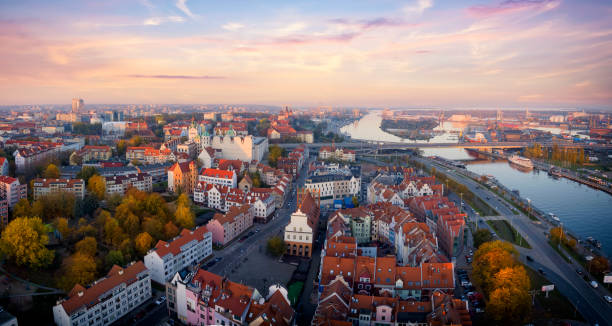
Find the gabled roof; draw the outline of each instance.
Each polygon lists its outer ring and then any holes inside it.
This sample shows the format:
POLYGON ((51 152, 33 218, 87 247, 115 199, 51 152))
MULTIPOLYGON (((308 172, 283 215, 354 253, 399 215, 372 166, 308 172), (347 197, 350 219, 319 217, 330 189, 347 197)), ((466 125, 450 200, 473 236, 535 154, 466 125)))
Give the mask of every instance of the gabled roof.
POLYGON ((149 253, 154 252, 161 258, 169 254, 176 256, 181 252, 181 247, 188 243, 192 241, 202 241, 208 231, 205 226, 200 226, 193 230, 183 229, 179 236, 175 237, 172 241, 168 242, 161 240, 159 240, 154 248, 149 251, 149 253))

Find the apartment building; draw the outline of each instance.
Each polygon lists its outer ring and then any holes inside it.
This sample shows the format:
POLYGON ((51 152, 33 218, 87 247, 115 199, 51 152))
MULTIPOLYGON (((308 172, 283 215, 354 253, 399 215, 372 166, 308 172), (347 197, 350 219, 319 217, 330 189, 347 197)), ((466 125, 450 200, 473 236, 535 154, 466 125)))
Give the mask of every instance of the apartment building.
POLYGON ((134 174, 122 175, 107 177, 105 177, 106 187, 106 194, 111 195, 116 194, 120 195, 124 195, 129 188, 135 188, 141 191, 148 192, 152 192, 152 178, 149 174, 143 173, 138 173, 134 174))
POLYGON ((355 151, 346 149, 338 148, 331 146, 322 146, 319 151, 319 159, 325 160, 329 159, 333 159, 342 161, 355 162, 355 151))
POLYGON ((8 201, 5 199, 0 199, 0 228, 3 229, 8 225, 9 219, 9 210, 8 201))
POLYGON ((305 188, 310 191, 320 192, 322 205, 331 205, 335 199, 343 199, 349 197, 357 196, 361 189, 361 177, 349 173, 347 174, 341 173, 336 174, 318 175, 312 175, 305 179, 305 188))
POLYGON ((128 147, 126 151, 126 158, 128 161, 132 161, 136 160, 142 163, 148 164, 163 163, 177 160, 172 151, 172 150, 164 148, 157 149, 152 147, 140 147, 128 147))
POLYGON ((206 226, 212 234, 213 242, 220 245, 225 245, 233 240, 253 225, 253 206, 249 205, 243 205, 241 206, 232 206, 226 214, 216 213, 213 218, 208 222, 206 226))
POLYGON ((106 277, 99 280, 87 288, 78 284, 69 292, 68 297, 57 302, 53 308, 54 322, 59 326, 109 325, 136 308, 151 297, 151 280, 149 272, 143 263, 139 261, 124 268, 116 265, 112 267, 106 277))
POLYGON ((231 170, 224 170, 209 168, 205 168, 198 177, 198 182, 205 182, 210 184, 214 184, 227 186, 233 188, 237 188, 237 175, 235 171, 231 170))
POLYGON ((87 145, 79 150, 72 153, 70 157, 70 163, 73 165, 80 165, 77 161, 77 156, 81 162, 100 161, 105 161, 110 159, 112 155, 112 149, 108 146, 99 146, 87 145))
POLYGON ((9 207, 13 207, 19 200, 23 198, 27 198, 27 185, 25 184, 21 185, 18 179, 7 176, 0 176, 0 199, 4 199, 7 200, 9 207))
POLYGON ((150 250, 144 258, 144 264, 149 270, 151 275, 151 279, 157 283, 164 284, 172 278, 174 274, 188 266, 197 264, 212 254, 212 233, 204 226, 200 226, 193 230, 183 229, 180 234, 169 242, 159 240, 155 247, 150 250))
POLYGON ((291 215, 289 224, 284 228, 284 239, 287 246, 287 254, 296 256, 311 257, 313 243, 317 236, 320 208, 320 202, 318 193, 313 194, 308 190, 298 192, 298 209, 291 215))
POLYGON ((194 161, 189 161, 191 162, 176 163, 168 169, 168 192, 177 192, 181 191, 185 193, 191 194, 193 191, 196 183, 197 177, 197 169, 196 165, 194 161))
POLYGON ((38 200, 38 199, 51 193, 62 191, 74 194, 76 198, 84 199, 85 193, 85 183, 83 179, 55 179, 51 178, 47 179, 43 178, 38 178, 33 180, 33 196, 34 200, 38 200))
POLYGON ((9 174, 9 162, 6 158, 2 157, 0 157, 0 175, 4 175, 5 176, 9 174))

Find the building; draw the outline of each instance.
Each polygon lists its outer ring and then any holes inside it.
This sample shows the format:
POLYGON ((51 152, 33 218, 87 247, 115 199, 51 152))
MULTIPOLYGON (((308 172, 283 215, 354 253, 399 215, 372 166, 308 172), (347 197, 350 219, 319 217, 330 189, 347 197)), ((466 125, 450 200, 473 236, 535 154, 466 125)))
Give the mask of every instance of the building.
POLYGON ((77 114, 83 110, 84 108, 84 100, 79 98, 73 98, 72 101, 72 113, 77 114))
MULTIPOLYGON (((262 160, 264 155, 268 149, 268 141, 266 137, 242 136, 237 135, 231 129, 223 135, 216 135, 212 136, 205 132, 200 138, 201 140, 201 148, 211 147, 215 152, 214 157, 221 159, 239 160, 241 161, 250 162, 254 160, 258 162, 262 160)), ((201 155, 205 152, 204 149, 200 155, 201 155)), ((204 157, 202 160, 205 161, 204 157)))
POLYGON ((173 164, 169 162, 166 163, 148 164, 133 167, 140 173, 146 173, 152 177, 152 182, 155 183, 166 182, 168 177, 168 170, 173 164))
POLYGON ((168 242, 160 240, 157 243, 147 254, 144 258, 144 264, 148 268, 151 275, 151 279, 157 283, 164 284, 172 278, 174 274, 188 266, 195 265, 212 255, 212 233, 204 226, 200 226, 193 230, 183 229, 180 235, 168 242))
POLYGON ((76 198, 83 199, 85 195, 85 183, 83 179, 51 179, 38 178, 33 180, 33 196, 34 200, 38 200, 38 199, 51 193, 59 192, 61 191, 74 194, 76 198))
POLYGON ((194 161, 189 161, 191 162, 176 163, 168 169, 168 191, 173 192, 180 192, 191 194, 194 190, 197 178, 197 169, 196 165, 194 161))
POLYGON ((316 191, 320 193, 321 197, 321 205, 331 205, 335 199, 343 199, 349 197, 358 196, 361 189, 361 179, 358 175, 354 175, 350 173, 335 173, 337 174, 315 175, 308 176, 305 181, 305 188, 310 191, 316 191))
POLYGON ((206 226, 212 234, 213 242, 222 246, 226 245, 252 226, 254 218, 253 213, 253 207, 247 204, 240 206, 232 206, 226 214, 216 213, 213 218, 208 222, 206 226))
POLYGON ((322 146, 319 151, 319 159, 325 160, 330 159, 338 160, 342 161, 355 162, 355 151, 346 149, 338 148, 334 146, 322 146))
POLYGON ((5 199, 0 199, 0 228, 3 229, 8 225, 9 221, 9 208, 8 201, 5 199))
POLYGON ((187 154, 190 158, 194 159, 199 155, 200 149, 200 144, 193 141, 188 141, 188 142, 181 144, 177 145, 177 152, 187 154))
POLYGON ((227 186, 233 188, 237 188, 237 175, 235 171, 221 170, 220 169, 206 168, 201 173, 198 177, 198 182, 204 182, 212 184, 222 185, 227 186))
POLYGON ((96 161, 105 161, 109 160, 112 156, 112 149, 108 146, 99 146, 87 145, 78 151, 72 153, 70 157, 70 165, 79 165, 85 162, 96 161))
POLYGON ((170 282, 166 283, 167 306, 171 315, 176 317, 185 325, 214 325, 289 326, 295 324, 295 313, 288 298, 288 291, 280 285, 273 285, 269 287, 267 296, 263 297, 258 290, 245 285, 233 282, 228 279, 199 268, 198 270, 187 274, 177 273, 170 282))
POLYGON ((2 157, 0 157, 0 175, 7 176, 9 173, 9 162, 6 158, 2 157))
POLYGON ((7 176, 0 176, 0 199, 4 199, 7 200, 8 204, 11 208, 21 199, 27 198, 27 185, 25 184, 21 185, 18 179, 7 176))
POLYGON ((145 173, 138 173, 134 174, 111 176, 105 177, 106 189, 106 195, 113 195, 115 194, 123 196, 129 188, 134 188, 144 192, 152 192, 152 177, 145 173))
POLYGON ((124 268, 116 265, 112 267, 106 277, 98 280, 88 288, 78 284, 69 292, 68 297, 57 302, 53 309, 54 320, 57 326, 109 325, 147 301, 151 296, 151 280, 149 272, 143 263, 139 261, 124 268))
POLYGON ((164 148, 156 149, 152 147, 140 147, 128 147, 126 151, 126 160, 131 161, 129 162, 136 161, 146 164, 164 163, 177 160, 172 151, 172 150, 164 148))
POLYGON ((307 190, 303 190, 299 192, 298 201, 298 209, 291 215, 289 224, 284 228, 284 239, 287 246, 287 254, 295 256, 311 257, 313 244, 317 236, 320 208, 320 203, 319 194, 315 192, 314 194, 307 190))

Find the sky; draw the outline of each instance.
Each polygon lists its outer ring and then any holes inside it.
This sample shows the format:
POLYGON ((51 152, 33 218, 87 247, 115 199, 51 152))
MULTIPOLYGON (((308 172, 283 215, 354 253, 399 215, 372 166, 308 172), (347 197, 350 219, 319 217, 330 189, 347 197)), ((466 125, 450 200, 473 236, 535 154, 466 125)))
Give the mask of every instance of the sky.
POLYGON ((75 96, 83 97, 86 103, 174 103, 178 104, 231 103, 308 106, 341 106, 469 108, 515 107, 612 108, 612 3, 601 0, 408 0, 404 1, 374 0, 277 1, 115 0, 96 1, 0 0, 0 105, 27 104, 67 104, 75 96))

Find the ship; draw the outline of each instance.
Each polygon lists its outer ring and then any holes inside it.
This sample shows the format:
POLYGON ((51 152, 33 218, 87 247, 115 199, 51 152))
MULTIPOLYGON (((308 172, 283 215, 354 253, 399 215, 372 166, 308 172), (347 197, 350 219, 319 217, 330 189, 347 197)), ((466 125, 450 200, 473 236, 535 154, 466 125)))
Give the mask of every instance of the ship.
POLYGON ((532 162, 530 159, 517 155, 513 155, 508 158, 509 162, 510 162, 522 167, 531 169, 534 167, 532 162))
POLYGON ((487 140, 484 134, 476 132, 476 133, 465 134, 463 137, 464 138, 466 142, 473 143, 487 143, 487 140))
POLYGON ((560 222, 560 219, 554 214, 553 213, 549 213, 549 217, 554 221, 556 222, 560 222))

